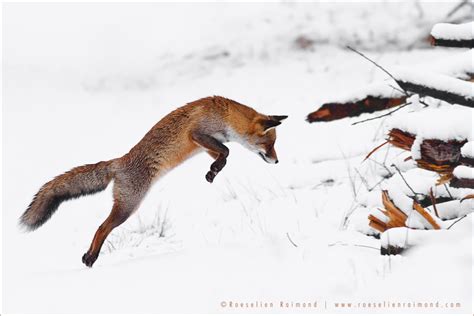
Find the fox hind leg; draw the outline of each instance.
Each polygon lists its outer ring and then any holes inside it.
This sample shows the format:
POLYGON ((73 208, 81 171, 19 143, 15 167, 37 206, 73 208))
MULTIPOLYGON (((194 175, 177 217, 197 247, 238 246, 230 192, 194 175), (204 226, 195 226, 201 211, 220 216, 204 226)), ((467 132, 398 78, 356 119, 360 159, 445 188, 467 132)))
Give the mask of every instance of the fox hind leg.
POLYGON ((97 259, 101 248, 105 240, 112 230, 127 220, 133 212, 133 209, 128 209, 123 207, 119 202, 115 202, 110 214, 104 222, 100 225, 95 234, 92 242, 88 251, 82 256, 82 261, 86 266, 91 267, 97 259))
POLYGON ((100 225, 95 234, 89 249, 82 257, 82 261, 86 266, 91 267, 98 258, 101 248, 105 240, 112 230, 126 221, 134 212, 136 210, 149 187, 145 180, 141 184, 136 183, 127 185, 120 185, 120 181, 117 178, 114 188, 114 204, 111 212, 104 222, 100 225), (131 189, 136 185, 141 186, 142 190, 138 191, 131 189))

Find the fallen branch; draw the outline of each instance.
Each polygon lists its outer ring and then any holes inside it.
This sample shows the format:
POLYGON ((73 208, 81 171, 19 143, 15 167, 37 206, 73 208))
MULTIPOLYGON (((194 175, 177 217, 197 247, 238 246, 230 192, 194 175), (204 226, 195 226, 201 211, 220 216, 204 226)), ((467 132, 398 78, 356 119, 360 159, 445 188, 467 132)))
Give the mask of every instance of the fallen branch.
POLYGON ((474 35, 472 30, 474 26, 474 23, 470 22, 470 23, 459 24, 439 23, 434 26, 432 30, 429 38, 430 42, 433 46, 454 47, 463 48, 474 48, 474 35))
POLYGON ((474 107, 474 85, 473 83, 458 79, 445 75, 426 72, 418 72, 406 69, 398 68, 394 74, 397 84, 405 90, 412 92, 421 96, 428 96, 453 104, 457 104, 469 107, 474 107))
POLYGON ((348 117, 354 117, 364 113, 371 113, 395 107, 403 104, 407 99, 403 97, 396 97, 398 98, 372 96, 368 96, 358 100, 346 102, 337 102, 325 103, 317 110, 308 114, 307 119, 308 123, 319 122, 325 122, 332 121, 348 117))

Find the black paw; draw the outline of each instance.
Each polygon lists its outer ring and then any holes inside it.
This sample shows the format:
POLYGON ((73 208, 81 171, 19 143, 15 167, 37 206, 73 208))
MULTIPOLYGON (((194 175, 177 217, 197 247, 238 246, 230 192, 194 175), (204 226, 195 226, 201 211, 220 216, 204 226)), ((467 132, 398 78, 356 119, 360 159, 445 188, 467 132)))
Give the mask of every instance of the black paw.
POLYGON ((98 256, 96 255, 91 255, 87 252, 83 255, 82 260, 82 261, 86 266, 91 267, 97 259, 98 256))
POLYGON ((214 171, 209 171, 206 175, 206 180, 210 183, 212 183, 217 173, 213 172, 214 171))

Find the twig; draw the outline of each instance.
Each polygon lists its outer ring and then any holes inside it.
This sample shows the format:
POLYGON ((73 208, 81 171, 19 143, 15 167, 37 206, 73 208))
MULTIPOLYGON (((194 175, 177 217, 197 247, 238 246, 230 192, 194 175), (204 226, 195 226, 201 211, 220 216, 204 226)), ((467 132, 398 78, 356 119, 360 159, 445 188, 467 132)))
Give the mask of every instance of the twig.
POLYGON ((370 118, 360 121, 352 123, 351 125, 356 125, 365 122, 381 118, 387 116, 388 116, 401 109, 405 107, 406 106, 412 104, 409 102, 406 103, 399 106, 395 109, 389 112, 382 115, 370 118))
POLYGON ((408 183, 402 174, 399 168, 394 164, 390 165, 395 168, 404 182, 414 195, 414 199, 418 204, 419 202, 417 195, 422 195, 424 194, 416 193, 413 189, 408 183))
POLYGON ((418 100, 418 102, 424 105, 426 106, 424 107, 429 107, 429 104, 428 104, 422 100, 418 100))
POLYGON ((369 158, 370 161, 375 163, 381 166, 388 172, 389 176, 389 177, 393 176, 393 174, 391 170, 384 164, 377 161, 371 158, 369 158))
MULTIPOLYGON (((358 54, 370 62, 383 71, 388 75, 398 84, 398 81, 393 75, 380 65, 374 61, 372 60, 362 53, 353 48, 349 46, 346 46, 348 49, 358 54)), ((408 92, 402 87, 400 85, 400 87, 404 92, 404 94, 408 97, 410 96, 408 92)))
POLYGON ((446 18, 449 18, 456 12, 461 8, 469 2, 466 0, 464 0, 462 1, 453 8, 446 16, 446 18))
POLYGON ((298 245, 294 243, 290 236, 288 232, 286 234, 288 239, 290 242, 294 247, 298 247, 298 245))
POLYGON ((444 186, 447 192, 451 199, 454 199, 448 188, 447 184, 445 183, 444 182, 444 186))
POLYGON ((369 193, 370 192, 375 188, 381 184, 385 179, 386 181, 386 179, 382 177, 375 185, 368 189, 369 193))
POLYGON ((455 224, 459 222, 461 220, 467 216, 467 215, 468 214, 464 215, 456 220, 456 221, 451 224, 447 229, 448 230, 455 224))
MULTIPOLYGON (((389 151, 391 147, 390 144, 388 147, 387 145, 387 150, 386 150, 384 159, 383 163, 382 163, 384 167, 388 170, 388 169, 385 165, 385 164, 387 160, 389 151)), ((394 175, 390 172, 389 170, 389 174, 392 175, 394 175)))
POLYGON ((363 162, 369 158, 373 153, 386 144, 390 142, 386 141, 385 142, 377 146, 368 153, 364 159, 363 162))
POLYGON ((365 248, 374 249, 378 251, 381 249, 375 247, 364 245, 353 244, 349 244, 337 242, 336 243, 330 244, 328 244, 328 247, 337 246, 348 246, 361 247, 365 248))
POLYGON ((361 181, 365 186, 367 190, 368 192, 369 190, 369 185, 367 181, 362 175, 357 168, 354 168, 354 169, 361 179, 361 181))
POLYGON ((439 219, 439 217, 438 211, 436 205, 436 200, 434 196, 432 188, 431 187, 429 192, 431 200, 435 214, 439 219))
POLYGON ((339 148, 342 155, 343 156, 347 171, 349 180, 350 182, 354 200, 356 199, 357 195, 357 193, 354 179, 351 174, 351 170, 349 162, 348 164, 348 159, 345 155, 341 148, 339 148))
POLYGON ((396 90, 404 94, 405 94, 405 91, 402 90, 390 84, 388 85, 395 90, 396 90))

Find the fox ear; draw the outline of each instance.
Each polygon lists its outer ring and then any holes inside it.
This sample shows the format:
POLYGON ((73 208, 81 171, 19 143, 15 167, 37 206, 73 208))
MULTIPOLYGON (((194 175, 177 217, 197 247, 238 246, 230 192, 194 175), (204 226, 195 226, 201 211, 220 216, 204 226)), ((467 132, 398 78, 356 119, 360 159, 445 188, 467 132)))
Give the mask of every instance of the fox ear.
POLYGON ((289 117, 286 115, 273 115, 269 116, 270 118, 270 119, 280 122, 286 119, 287 118, 289 117))
POLYGON ((261 126, 262 125, 264 132, 266 132, 271 129, 276 127, 277 126, 281 124, 281 123, 282 122, 270 119, 268 120, 264 120, 260 121, 261 126))

